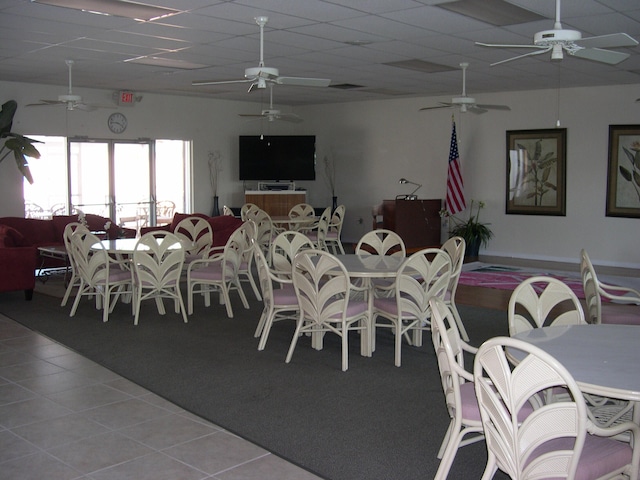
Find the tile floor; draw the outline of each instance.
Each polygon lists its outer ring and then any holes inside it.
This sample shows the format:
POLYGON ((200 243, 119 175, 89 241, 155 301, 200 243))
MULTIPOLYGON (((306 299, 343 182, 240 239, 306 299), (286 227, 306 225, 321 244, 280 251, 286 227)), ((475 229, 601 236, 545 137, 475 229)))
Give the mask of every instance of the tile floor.
POLYGON ((0 479, 5 480, 45 479, 50 480, 128 480, 188 480, 207 479, 230 480, 314 480, 318 477, 176 406, 87 359, 5 317, 0 314, 0 479))

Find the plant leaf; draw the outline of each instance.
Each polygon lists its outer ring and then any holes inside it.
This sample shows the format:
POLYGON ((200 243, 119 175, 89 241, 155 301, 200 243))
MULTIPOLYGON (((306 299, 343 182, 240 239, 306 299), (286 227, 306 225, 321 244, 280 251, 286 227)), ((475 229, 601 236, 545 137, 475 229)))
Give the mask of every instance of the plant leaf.
POLYGON ((632 180, 632 176, 631 172, 624 167, 623 166, 619 166, 619 171, 625 180, 630 181, 632 180))

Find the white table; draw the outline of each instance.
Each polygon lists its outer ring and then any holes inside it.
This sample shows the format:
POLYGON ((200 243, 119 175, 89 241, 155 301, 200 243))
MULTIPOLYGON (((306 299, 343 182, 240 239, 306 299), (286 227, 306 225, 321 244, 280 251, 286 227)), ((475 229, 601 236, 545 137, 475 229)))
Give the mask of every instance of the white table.
MULTIPOLYGON (((96 250, 104 248, 107 252, 116 254, 127 255, 132 255, 135 249, 135 247, 139 239, 137 238, 118 238, 120 239, 103 240, 91 246, 92 250, 96 250)), ((178 249, 183 247, 182 243, 178 243, 169 248, 174 249, 178 249)), ((143 245, 144 250, 149 248, 143 245)))
MULTIPOLYGON (((366 280, 369 286, 368 301, 368 310, 369 332, 374 335, 372 314, 373 310, 373 283, 369 280, 374 279, 395 278, 399 269, 407 258, 403 256, 367 255, 353 254, 340 254, 335 255, 344 265, 351 278, 361 278, 366 280)), ((371 356, 372 352, 372 337, 367 339, 365 335, 361 335, 361 354, 364 356, 371 356)))
POLYGON ((512 336, 542 349, 560 361, 571 374, 584 392, 611 398, 640 402, 640 326, 608 325, 587 325, 555 326, 538 328, 512 336))

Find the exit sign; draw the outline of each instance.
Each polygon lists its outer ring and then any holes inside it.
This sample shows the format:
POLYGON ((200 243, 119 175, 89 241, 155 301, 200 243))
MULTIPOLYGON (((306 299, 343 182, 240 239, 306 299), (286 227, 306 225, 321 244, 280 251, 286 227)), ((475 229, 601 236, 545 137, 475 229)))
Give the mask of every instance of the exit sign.
POLYGON ((118 100, 118 104, 121 105, 127 105, 131 106, 135 104, 135 100, 136 101, 134 92, 130 91, 120 91, 119 93, 118 100))

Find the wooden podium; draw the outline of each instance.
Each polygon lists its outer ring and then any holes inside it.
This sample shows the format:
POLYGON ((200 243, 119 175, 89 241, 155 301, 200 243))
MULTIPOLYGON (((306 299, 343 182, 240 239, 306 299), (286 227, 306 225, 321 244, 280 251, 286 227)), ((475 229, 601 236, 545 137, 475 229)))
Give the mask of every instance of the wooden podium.
POLYGON ((420 199, 414 200, 397 199, 383 201, 383 228, 396 232, 404 241, 407 251, 430 247, 441 247, 441 219, 439 213, 441 209, 441 199, 420 199))

